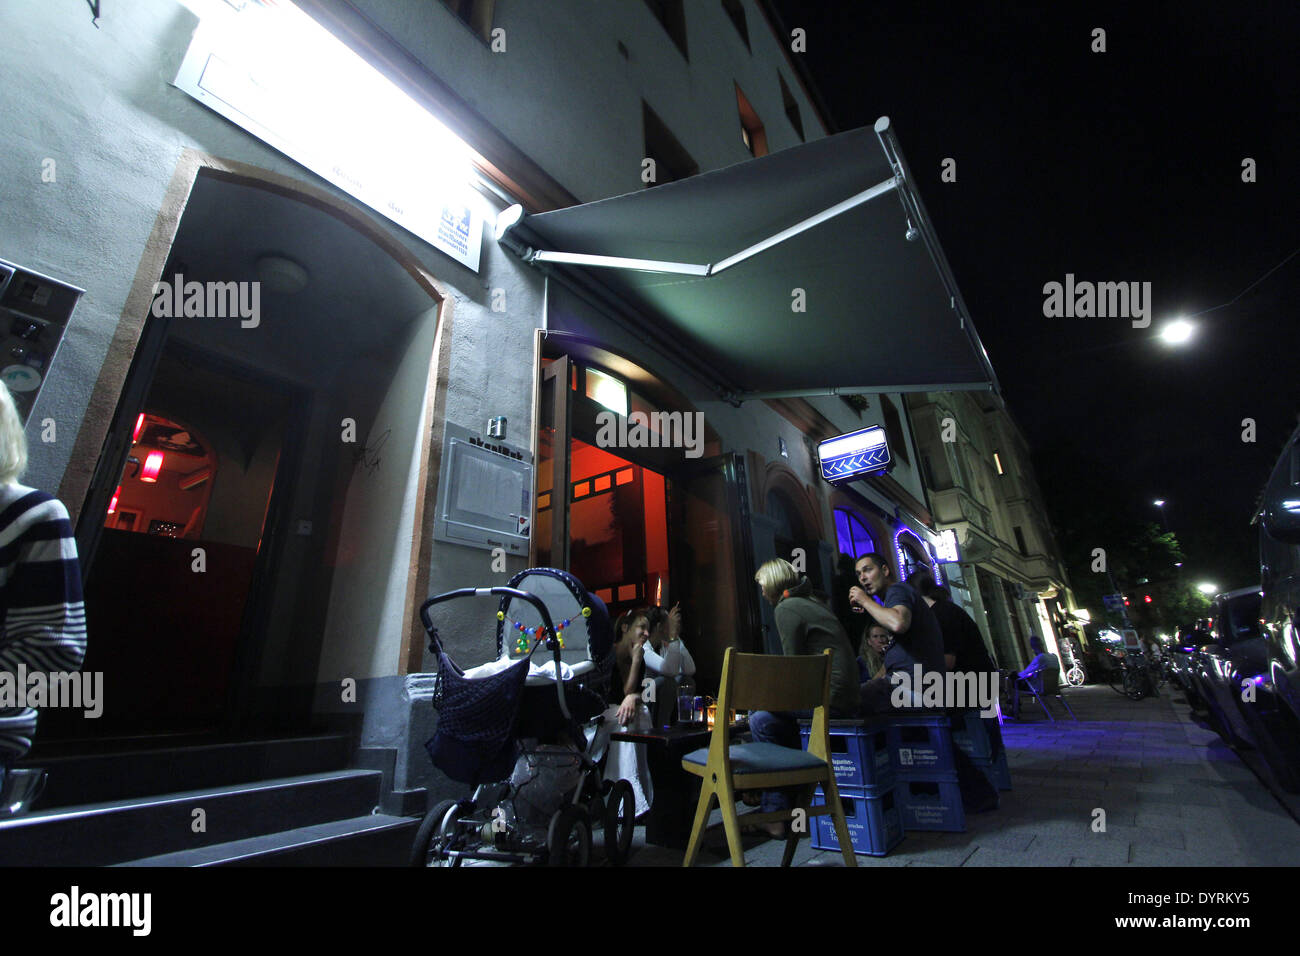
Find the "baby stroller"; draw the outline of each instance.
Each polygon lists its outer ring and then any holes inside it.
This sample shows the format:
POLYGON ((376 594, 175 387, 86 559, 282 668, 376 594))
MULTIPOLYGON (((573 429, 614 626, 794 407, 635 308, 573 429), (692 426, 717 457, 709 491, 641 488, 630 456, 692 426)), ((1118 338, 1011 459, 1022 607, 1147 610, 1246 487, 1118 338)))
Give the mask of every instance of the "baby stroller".
POLYGON ((425 746, 434 765, 452 779, 473 786, 471 796, 439 803, 427 812, 417 833, 410 860, 412 866, 457 866, 469 860, 583 866, 589 863, 593 827, 604 827, 606 856, 617 866, 626 861, 633 835, 635 799, 628 781, 605 782, 602 778, 608 732, 600 727, 613 666, 613 634, 606 606, 571 575, 559 569, 535 568, 519 572, 504 587, 464 588, 433 596, 421 606, 420 617, 440 662, 433 703, 440 714, 436 734, 425 746), (500 596, 496 619, 496 659, 465 672, 445 653, 428 609, 453 598, 500 596), (544 645, 545 664, 533 663, 533 654, 544 645))

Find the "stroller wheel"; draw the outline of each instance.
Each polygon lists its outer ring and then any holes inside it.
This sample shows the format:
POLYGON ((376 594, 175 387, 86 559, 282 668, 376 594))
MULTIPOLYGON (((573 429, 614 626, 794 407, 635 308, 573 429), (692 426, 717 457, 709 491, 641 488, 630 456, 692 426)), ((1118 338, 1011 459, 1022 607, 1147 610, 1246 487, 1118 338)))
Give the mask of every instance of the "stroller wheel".
POLYGON ((411 867, 422 867, 444 864, 436 853, 447 846, 455 832, 457 822, 462 813, 459 801, 453 800, 444 800, 428 811, 422 821, 413 844, 409 862, 411 867))
POLYGON ((623 865, 628 858, 634 834, 635 820, 635 798, 633 790, 628 781, 620 779, 615 784, 606 804, 604 818, 604 828, 606 853, 611 863, 617 866, 623 865))
POLYGON ((591 832, 583 810, 568 804, 553 815, 549 827, 547 843, 549 866, 585 867, 589 864, 591 845, 591 832))

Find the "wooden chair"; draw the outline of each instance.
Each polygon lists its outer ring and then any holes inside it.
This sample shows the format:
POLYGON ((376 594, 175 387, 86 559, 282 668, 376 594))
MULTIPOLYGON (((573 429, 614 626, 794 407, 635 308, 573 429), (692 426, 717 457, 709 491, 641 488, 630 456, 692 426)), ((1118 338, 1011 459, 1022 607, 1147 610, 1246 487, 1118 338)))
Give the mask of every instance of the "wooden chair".
MULTIPOLYGON (((815 656, 746 655, 727 648, 716 712, 721 716, 733 710, 814 711, 808 751, 764 743, 731 744, 727 720, 716 720, 709 746, 685 756, 682 768, 702 778, 701 794, 683 865, 689 867, 695 861, 715 798, 719 802, 733 866, 744 867, 744 854, 736 805, 737 791, 800 787, 798 798, 788 811, 745 814, 747 824, 792 819, 802 810, 805 821, 829 812, 847 867, 857 865, 830 758, 828 727, 831 664, 830 651, 815 656), (817 784, 821 784, 826 798, 823 806, 809 807, 817 784)), ((781 866, 790 866, 800 834, 792 831, 787 839, 781 866)))

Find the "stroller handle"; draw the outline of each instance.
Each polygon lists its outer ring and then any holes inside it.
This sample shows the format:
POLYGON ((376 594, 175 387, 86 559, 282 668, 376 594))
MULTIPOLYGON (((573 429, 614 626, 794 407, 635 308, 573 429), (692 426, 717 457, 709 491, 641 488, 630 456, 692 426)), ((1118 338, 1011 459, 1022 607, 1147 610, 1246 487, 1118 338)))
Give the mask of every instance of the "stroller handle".
POLYGON ((534 606, 540 614, 544 628, 548 634, 547 645, 554 653, 555 669, 555 682, 561 712, 567 721, 572 718, 567 705, 561 673, 561 650, 549 612, 544 602, 529 592, 505 586, 486 588, 461 588, 431 597, 421 605, 419 614, 427 633, 436 640, 436 632, 429 611, 432 606, 449 600, 467 597, 507 596, 523 600, 534 606))

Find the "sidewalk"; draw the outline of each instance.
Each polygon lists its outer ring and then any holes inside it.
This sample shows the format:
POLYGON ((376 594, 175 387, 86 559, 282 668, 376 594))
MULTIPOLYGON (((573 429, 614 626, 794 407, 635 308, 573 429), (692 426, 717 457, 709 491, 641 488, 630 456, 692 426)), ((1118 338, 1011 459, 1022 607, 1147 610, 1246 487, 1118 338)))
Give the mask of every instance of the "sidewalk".
MULTIPOLYGON (((1158 698, 1132 702, 1103 685, 1068 689, 1069 700, 1080 721, 1071 721, 1053 701, 1054 724, 1032 700, 1026 702, 1023 721, 1003 724, 1014 790, 1002 793, 1000 810, 967 817, 967 831, 959 834, 912 832, 885 858, 858 856, 859 866, 1262 866, 1300 864, 1300 826, 1217 735, 1193 722, 1181 697, 1168 688, 1158 698), (1097 809, 1104 811, 1105 832, 1093 832, 1097 809)), ((681 866, 682 852, 645 845, 643 830, 638 830, 630 866, 681 866)), ((696 865, 730 865, 717 810, 696 865)), ((747 841, 746 865, 779 866, 783 845, 776 841, 747 841)), ((843 866, 839 852, 817 851, 804 839, 794 857, 794 865, 843 866)))

